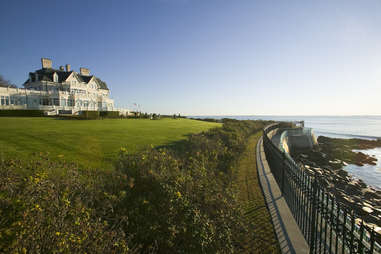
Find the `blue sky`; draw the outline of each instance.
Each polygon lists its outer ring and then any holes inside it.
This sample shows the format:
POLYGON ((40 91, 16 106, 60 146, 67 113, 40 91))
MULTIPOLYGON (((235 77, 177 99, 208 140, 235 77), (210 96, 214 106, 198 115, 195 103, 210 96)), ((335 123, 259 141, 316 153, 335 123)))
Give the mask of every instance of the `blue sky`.
POLYGON ((381 114, 381 0, 367 0, 274 1, 234 0, 184 0, 65 1, 0 1, 0 33, 0 74, 20 86, 27 78, 29 72, 40 68, 40 57, 50 57, 55 67, 69 63, 77 72, 81 66, 89 68, 93 74, 107 82, 117 106, 133 108, 132 103, 140 104, 143 111, 165 113, 179 113, 187 115, 246 115, 250 114, 271 115, 336 115, 381 114))

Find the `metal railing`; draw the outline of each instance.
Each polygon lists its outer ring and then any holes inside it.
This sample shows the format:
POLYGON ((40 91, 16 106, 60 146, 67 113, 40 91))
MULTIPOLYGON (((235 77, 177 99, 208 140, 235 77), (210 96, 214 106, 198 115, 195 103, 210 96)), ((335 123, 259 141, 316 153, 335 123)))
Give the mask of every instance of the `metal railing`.
POLYGON ((291 157, 274 144, 268 136, 269 132, 276 131, 281 126, 277 123, 267 126, 263 131, 263 142, 265 154, 271 170, 281 189, 283 195, 310 248, 310 253, 363 253, 370 254, 381 253, 380 239, 380 235, 364 224, 362 218, 356 215, 353 210, 346 207, 336 200, 334 196, 321 184, 320 176, 310 174, 300 168, 291 157))

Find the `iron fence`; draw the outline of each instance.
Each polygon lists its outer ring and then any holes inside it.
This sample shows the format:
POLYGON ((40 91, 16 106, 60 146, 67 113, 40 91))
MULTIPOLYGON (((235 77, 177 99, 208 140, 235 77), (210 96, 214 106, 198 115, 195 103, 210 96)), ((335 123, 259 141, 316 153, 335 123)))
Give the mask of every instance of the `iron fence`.
POLYGON ((321 183, 319 175, 312 175, 300 168, 291 157, 274 144, 268 136, 269 133, 279 128, 281 124, 273 124, 266 127, 263 131, 263 143, 266 157, 272 172, 281 189, 283 195, 310 248, 310 253, 364 253, 368 254, 381 253, 381 247, 379 243, 380 236, 371 228, 365 225, 362 219, 351 210, 341 204, 325 188, 321 183))

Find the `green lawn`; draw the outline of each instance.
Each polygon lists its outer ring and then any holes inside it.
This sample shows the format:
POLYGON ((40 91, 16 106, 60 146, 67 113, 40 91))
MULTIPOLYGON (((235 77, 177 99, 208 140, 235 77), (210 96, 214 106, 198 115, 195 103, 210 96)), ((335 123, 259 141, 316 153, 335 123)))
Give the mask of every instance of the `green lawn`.
POLYGON ((4 117, 0 119, 0 158, 18 158, 24 160, 32 157, 34 152, 48 152, 50 157, 53 158, 76 162, 83 166, 102 168, 107 169, 112 167, 117 158, 120 148, 124 147, 130 152, 134 152, 142 149, 148 146, 156 146, 169 144, 175 141, 185 138, 187 134, 201 132, 213 127, 221 126, 220 124, 186 119, 173 119, 151 120, 135 119, 79 120, 58 120, 51 118, 38 118, 4 117))
POLYGON ((235 175, 235 183, 239 189, 238 197, 244 206, 246 211, 246 220, 254 225, 250 232, 253 235, 248 235, 242 253, 280 253, 279 245, 275 235, 274 228, 272 224, 270 215, 265 203, 264 197, 259 182, 256 164, 256 145, 263 132, 259 132, 249 138, 247 147, 244 153, 241 155, 235 175))

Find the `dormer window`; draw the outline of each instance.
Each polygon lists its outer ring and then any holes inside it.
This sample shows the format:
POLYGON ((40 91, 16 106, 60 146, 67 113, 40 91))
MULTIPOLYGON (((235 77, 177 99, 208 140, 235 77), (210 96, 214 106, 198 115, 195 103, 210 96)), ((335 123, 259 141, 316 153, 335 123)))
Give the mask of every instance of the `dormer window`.
POLYGON ((35 73, 35 81, 37 82, 39 80, 38 77, 38 73, 35 73))
POLYGON ((57 83, 58 81, 58 77, 57 73, 54 73, 53 76, 53 82, 57 83))

